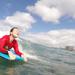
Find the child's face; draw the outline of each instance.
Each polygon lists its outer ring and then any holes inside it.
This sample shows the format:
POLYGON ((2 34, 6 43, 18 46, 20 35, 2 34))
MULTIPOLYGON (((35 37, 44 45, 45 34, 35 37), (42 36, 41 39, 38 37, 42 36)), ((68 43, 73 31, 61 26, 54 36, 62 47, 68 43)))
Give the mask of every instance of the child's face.
POLYGON ((19 35, 19 30, 18 29, 14 29, 11 33, 16 39, 19 35))

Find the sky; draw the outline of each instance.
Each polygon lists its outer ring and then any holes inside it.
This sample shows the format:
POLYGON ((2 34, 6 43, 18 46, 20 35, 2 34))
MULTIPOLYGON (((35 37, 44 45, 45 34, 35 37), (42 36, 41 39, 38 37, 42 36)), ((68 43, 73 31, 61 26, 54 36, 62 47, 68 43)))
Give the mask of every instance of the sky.
MULTIPOLYGON (((41 9, 38 10, 38 6, 43 7, 43 6, 39 6, 41 5, 43 5, 38 2, 40 2, 44 3, 42 2, 46 0, 39 0, 41 1, 35 0, 17 0, 19 1, 15 0, 0 0, 0 20, 4 19, 9 16, 12 16, 14 13, 19 12, 24 12, 32 14, 30 15, 33 16, 36 21, 37 22, 32 24, 32 28, 31 28, 27 31, 34 32, 46 32, 50 30, 61 29, 74 29, 75 27, 74 23, 75 25, 75 19, 72 19, 72 16, 65 16, 65 15, 60 17, 59 21, 60 19, 60 22, 59 23, 55 23, 55 21, 45 21, 40 18, 43 18, 43 16, 39 17, 41 16, 37 15, 38 14, 36 13, 41 9), (26 9, 30 6, 35 6, 33 8, 37 7, 36 8, 36 9, 35 9, 30 12, 29 13, 29 9, 26 9), (37 12, 34 12, 36 10, 37 12), (38 4, 38 5, 34 5, 37 4, 38 4), (36 14, 33 14, 34 13, 36 14)), ((46 13, 48 12, 42 14, 44 14, 44 15, 49 13, 46 13)), ((63 0, 58 1, 60 0, 57 1, 61 2, 63 0)), ((46 7, 48 6, 44 4, 46 7)), ((46 19, 46 16, 45 17, 46 19)))
MULTIPOLYGON (((75 0, 0 0, 0 30, 3 31, 7 31, 12 27, 16 26, 20 28, 23 34, 25 35, 26 39, 30 40, 37 43, 39 42, 37 40, 42 41, 39 43, 43 44, 44 42, 44 44, 50 46, 48 45, 52 45, 51 44, 55 46, 56 45, 57 45, 58 40, 60 45, 61 42, 61 46, 63 41, 61 38, 59 42, 59 39, 55 39, 58 37, 63 37, 64 39, 64 41, 66 37, 68 39, 66 39, 67 41, 71 40, 72 41, 68 44, 71 45, 69 44, 74 45, 75 45, 73 42, 75 41, 74 39, 72 40, 70 39, 74 38, 75 26, 75 0), (63 35, 60 34, 63 32, 63 35), (45 42, 46 42, 48 43, 45 44, 45 42), (73 36, 72 37, 72 38, 69 37, 73 36), (35 40, 33 40, 34 38, 35 40), (44 39, 41 39, 42 38, 44 39), (50 40, 51 39, 53 40, 50 40)), ((63 42, 66 43, 65 41, 63 42)))

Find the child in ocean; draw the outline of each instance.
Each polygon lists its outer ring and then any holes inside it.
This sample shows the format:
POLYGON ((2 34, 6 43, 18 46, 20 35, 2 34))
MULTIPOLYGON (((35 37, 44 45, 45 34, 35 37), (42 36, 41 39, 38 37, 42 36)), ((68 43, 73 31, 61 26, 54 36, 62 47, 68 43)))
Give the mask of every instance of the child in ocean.
POLYGON ((28 61, 24 54, 19 51, 18 43, 16 39, 14 38, 18 38, 19 34, 19 29, 17 27, 13 27, 10 31, 10 34, 9 35, 5 35, 1 38, 0 39, 0 52, 7 54, 10 56, 9 53, 13 56, 14 56, 13 53, 10 52, 10 49, 13 48, 14 48, 14 51, 15 53, 25 59, 24 60, 26 63, 28 61))

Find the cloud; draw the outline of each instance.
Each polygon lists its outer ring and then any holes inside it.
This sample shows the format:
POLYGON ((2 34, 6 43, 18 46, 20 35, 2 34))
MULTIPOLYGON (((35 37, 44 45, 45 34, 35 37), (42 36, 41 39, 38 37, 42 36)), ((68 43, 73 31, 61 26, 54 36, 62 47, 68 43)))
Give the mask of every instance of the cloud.
POLYGON ((44 5, 43 5, 37 4, 39 5, 35 5, 35 7, 31 6, 26 8, 29 10, 29 11, 34 13, 40 16, 44 21, 51 22, 59 22, 60 17, 61 15, 60 11, 56 8, 54 7, 50 8, 44 5))
POLYGON ((75 7, 74 9, 75 5, 75 0, 39 0, 32 6, 28 6, 27 9, 28 11, 37 15, 41 17, 44 21, 53 22, 59 22, 62 17, 64 16, 68 16, 74 19, 75 19, 75 7))
POLYGON ((35 23, 35 19, 28 13, 24 12, 17 12, 15 13, 11 16, 7 16, 5 19, 1 20, 0 21, 0 29, 2 30, 6 30, 10 28, 10 27, 14 27, 15 26, 19 27, 23 30, 26 31, 31 28, 33 23, 35 23))
POLYGON ((5 35, 8 34, 10 33, 8 31, 4 32, 6 31, 0 31, 0 38, 5 35))
POLYGON ((24 38, 31 41, 32 42, 44 45, 51 47, 59 47, 57 48, 62 47, 63 49, 63 47, 71 45, 69 46, 75 46, 75 30, 61 29, 63 30, 54 30, 44 33, 43 33, 31 34, 33 33, 27 34, 28 35, 24 38), (62 33, 62 34, 61 35, 61 33, 62 33))

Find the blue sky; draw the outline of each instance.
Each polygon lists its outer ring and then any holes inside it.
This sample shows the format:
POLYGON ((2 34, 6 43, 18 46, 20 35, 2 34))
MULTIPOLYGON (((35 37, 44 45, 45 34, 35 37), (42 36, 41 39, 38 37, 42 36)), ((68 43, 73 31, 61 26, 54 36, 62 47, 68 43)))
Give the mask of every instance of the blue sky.
POLYGON ((30 32, 36 33, 41 32, 47 32, 51 30, 64 29, 75 29, 75 19, 71 18, 73 17, 67 16, 69 15, 62 17, 64 16, 61 16, 60 21, 59 23, 55 23, 50 21, 48 22, 45 21, 40 18, 42 17, 40 17, 36 14, 29 12, 26 8, 31 5, 31 6, 35 6, 36 5, 34 4, 39 2, 36 0, 0 0, 0 20, 4 19, 8 16, 11 16, 17 11, 30 13, 34 18, 36 21, 37 22, 33 24, 31 29, 27 30, 30 32))
POLYGON ((37 1, 35 0, 0 0, 0 15, 1 13, 0 18, 1 19, 5 17, 3 16, 7 17, 5 16, 12 15, 14 12, 19 11, 25 11, 26 6, 31 5, 32 5, 37 1))

